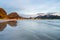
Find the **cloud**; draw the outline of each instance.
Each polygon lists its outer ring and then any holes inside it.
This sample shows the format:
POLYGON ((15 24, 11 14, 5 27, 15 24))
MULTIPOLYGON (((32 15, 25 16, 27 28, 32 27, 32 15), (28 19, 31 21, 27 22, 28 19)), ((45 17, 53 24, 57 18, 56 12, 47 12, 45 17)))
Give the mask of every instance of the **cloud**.
POLYGON ((60 10, 59 11, 60 5, 60 1, 58 0, 0 0, 0 5, 1 3, 0 7, 2 7, 6 9, 8 13, 9 12, 16 11, 20 14, 35 14, 41 12, 46 12, 44 13, 48 12, 52 12, 56 11, 59 12, 60 10))

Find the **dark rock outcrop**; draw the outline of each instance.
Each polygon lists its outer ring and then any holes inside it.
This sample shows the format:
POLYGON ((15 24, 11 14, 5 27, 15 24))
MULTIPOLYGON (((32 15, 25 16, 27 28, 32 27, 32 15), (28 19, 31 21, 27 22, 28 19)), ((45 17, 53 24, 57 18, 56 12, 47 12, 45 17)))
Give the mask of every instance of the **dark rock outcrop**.
POLYGON ((36 19, 60 19, 60 16, 56 15, 45 15, 43 16, 38 16, 34 18, 36 19))

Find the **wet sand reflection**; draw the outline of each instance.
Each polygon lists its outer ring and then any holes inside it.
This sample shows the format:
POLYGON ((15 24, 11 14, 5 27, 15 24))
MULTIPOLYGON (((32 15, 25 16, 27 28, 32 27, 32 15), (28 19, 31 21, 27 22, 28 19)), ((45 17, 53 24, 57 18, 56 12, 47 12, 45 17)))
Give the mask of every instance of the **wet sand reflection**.
POLYGON ((12 27, 16 27, 17 25, 17 21, 9 21, 5 22, 1 22, 0 25, 0 31, 2 31, 6 28, 7 24, 11 26, 12 27))

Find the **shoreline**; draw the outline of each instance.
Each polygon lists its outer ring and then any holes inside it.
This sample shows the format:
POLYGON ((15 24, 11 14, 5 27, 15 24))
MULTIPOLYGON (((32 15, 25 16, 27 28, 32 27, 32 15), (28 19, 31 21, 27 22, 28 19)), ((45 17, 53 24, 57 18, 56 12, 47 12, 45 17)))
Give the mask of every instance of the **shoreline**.
POLYGON ((8 20, 12 21, 21 20, 60 20, 60 19, 0 19, 1 20, 8 20))

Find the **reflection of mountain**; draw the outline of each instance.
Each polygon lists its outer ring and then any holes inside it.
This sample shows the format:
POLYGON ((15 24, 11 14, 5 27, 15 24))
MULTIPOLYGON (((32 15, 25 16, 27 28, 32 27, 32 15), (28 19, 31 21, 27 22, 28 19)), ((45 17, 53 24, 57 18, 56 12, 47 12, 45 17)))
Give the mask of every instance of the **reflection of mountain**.
POLYGON ((7 23, 11 26, 17 26, 17 21, 8 21, 7 23))
POLYGON ((3 31, 6 26, 7 23, 6 22, 2 22, 1 24, 0 22, 0 31, 3 31))
POLYGON ((17 21, 6 21, 8 22, 4 22, 0 23, 0 31, 3 31, 6 27, 8 23, 11 27, 16 26, 17 26, 17 21))

